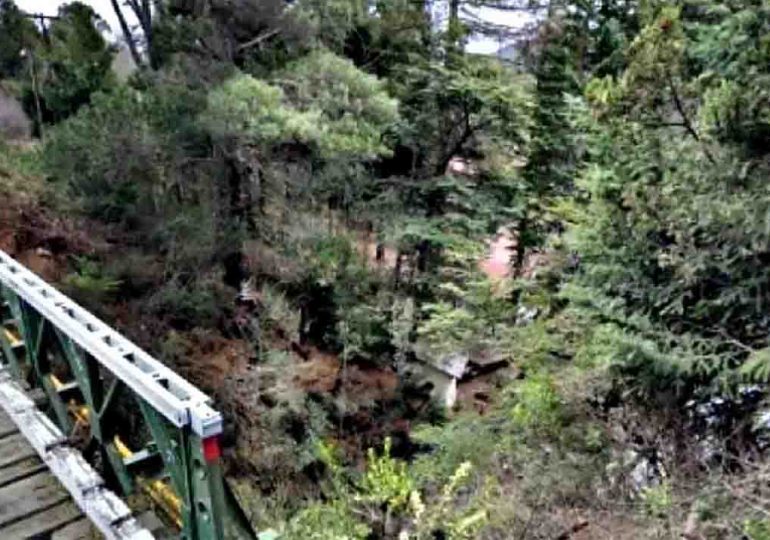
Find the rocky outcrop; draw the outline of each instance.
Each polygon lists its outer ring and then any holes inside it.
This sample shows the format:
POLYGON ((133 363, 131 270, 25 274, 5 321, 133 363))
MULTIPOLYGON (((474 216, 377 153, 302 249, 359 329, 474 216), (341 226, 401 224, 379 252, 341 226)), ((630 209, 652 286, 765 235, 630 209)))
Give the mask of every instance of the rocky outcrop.
POLYGON ((19 102, 0 87, 0 140, 25 140, 29 138, 31 134, 31 122, 23 110, 19 102))

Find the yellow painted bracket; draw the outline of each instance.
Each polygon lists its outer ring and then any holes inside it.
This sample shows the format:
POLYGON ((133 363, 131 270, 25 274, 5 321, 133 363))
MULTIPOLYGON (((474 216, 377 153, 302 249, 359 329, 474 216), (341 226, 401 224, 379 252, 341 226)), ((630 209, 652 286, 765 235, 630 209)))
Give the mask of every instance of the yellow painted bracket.
MULTIPOLYGON (((180 530, 183 526, 182 517, 182 501, 170 486, 162 480, 153 480, 137 475, 136 482, 155 504, 180 530)), ((68 404, 69 413, 76 420, 76 426, 90 426, 89 418, 90 414, 87 406, 77 403, 73 398, 68 404)), ((115 448, 122 459, 128 459, 134 456, 134 452, 116 435, 113 441, 115 448)), ((55 389, 60 390, 64 385, 54 374, 50 378, 55 389)))
POLYGON ((2 329, 4 330, 5 335, 9 342, 12 347, 16 347, 22 344, 22 342, 19 337, 6 328, 2 329))

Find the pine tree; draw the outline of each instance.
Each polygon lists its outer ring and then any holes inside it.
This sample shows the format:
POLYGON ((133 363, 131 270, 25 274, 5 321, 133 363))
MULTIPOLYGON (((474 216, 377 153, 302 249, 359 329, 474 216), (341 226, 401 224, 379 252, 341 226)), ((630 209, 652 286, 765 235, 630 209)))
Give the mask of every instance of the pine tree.
POLYGON ((524 173, 526 198, 522 208, 518 226, 519 239, 516 250, 515 268, 518 273, 521 269, 527 249, 540 242, 546 224, 539 221, 549 198, 571 191, 576 167, 576 152, 567 115, 566 95, 581 93, 578 78, 579 60, 576 56, 574 47, 577 37, 574 21, 562 16, 555 16, 543 25, 539 38, 539 45, 534 72, 536 80, 534 121, 530 156, 524 173))

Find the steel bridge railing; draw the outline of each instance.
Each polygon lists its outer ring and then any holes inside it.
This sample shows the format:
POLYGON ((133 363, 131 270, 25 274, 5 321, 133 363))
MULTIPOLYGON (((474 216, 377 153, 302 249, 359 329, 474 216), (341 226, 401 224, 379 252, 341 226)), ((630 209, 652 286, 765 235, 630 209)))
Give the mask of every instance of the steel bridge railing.
POLYGON ((220 460, 221 415, 211 407, 210 399, 197 388, 0 250, 0 355, 12 375, 21 382, 42 390, 49 415, 63 432, 79 442, 85 456, 97 464, 104 474, 115 479, 123 494, 143 491, 177 528, 183 540, 222 540, 228 538, 254 538, 253 533, 223 479, 220 460))

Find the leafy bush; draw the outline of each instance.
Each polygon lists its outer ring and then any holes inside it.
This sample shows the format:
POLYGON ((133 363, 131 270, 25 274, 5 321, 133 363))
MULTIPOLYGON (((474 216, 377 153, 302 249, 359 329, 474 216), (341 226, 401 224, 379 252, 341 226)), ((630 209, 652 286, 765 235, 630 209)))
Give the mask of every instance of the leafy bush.
POLYGON ((263 308, 260 314, 260 323, 264 331, 274 330, 280 333, 283 337, 291 342, 298 341, 301 317, 298 311, 282 291, 276 287, 269 284, 263 284, 260 288, 258 295, 263 308))
POLYGON ((524 381, 514 386, 513 407, 511 411, 511 418, 514 426, 523 429, 541 431, 545 433, 556 433, 561 426, 563 420, 562 403, 551 379, 545 374, 529 375, 524 381))
POLYGON ((660 517, 667 517, 671 511, 673 502, 672 500, 671 487, 667 482, 663 482, 656 486, 648 487, 643 490, 640 495, 643 506, 646 512, 653 516, 660 517))
POLYGON ((64 277, 63 285, 74 298, 94 310, 101 311, 103 304, 109 303, 110 299, 117 293, 122 283, 113 277, 106 274, 97 262, 83 257, 75 258, 76 271, 64 277))
POLYGON ((370 528, 353 517, 348 507, 342 501, 323 504, 317 503, 309 506, 301 511, 288 525, 282 536, 289 540, 311 539, 316 540, 366 540, 370 532, 370 528))
POLYGON ((148 309, 168 322, 176 328, 189 329, 197 326, 210 327, 215 327, 222 315, 224 307, 228 305, 232 297, 232 293, 212 279, 203 279, 185 283, 178 279, 172 279, 161 286, 148 300, 148 309))
POLYGON ((414 486, 413 481, 407 471, 407 464, 391 458, 391 441, 388 437, 385 441, 382 455, 378 456, 373 449, 369 449, 367 456, 367 469, 359 484, 362 494, 357 497, 358 502, 378 506, 384 504, 393 511, 398 511, 406 507, 409 502, 414 486))
POLYGON ((371 159, 389 151, 383 143, 383 134, 397 118, 397 104, 385 92, 382 84, 374 77, 359 70, 349 61, 326 51, 316 51, 290 65, 270 83, 242 74, 234 76, 210 94, 208 108, 202 119, 215 134, 243 137, 254 142, 273 144, 284 142, 297 142, 306 144, 318 149, 322 157, 329 158, 348 156, 361 160, 371 159))
POLYGON ((388 535, 425 540, 441 535, 453 540, 470 539, 486 524, 486 514, 476 498, 459 506, 456 497, 470 479, 472 466, 466 461, 456 469, 435 495, 425 495, 418 491, 405 463, 390 457, 390 440, 386 439, 382 454, 378 456, 374 449, 368 452, 366 470, 360 478, 348 478, 337 462, 332 448, 326 445, 318 447, 323 459, 331 471, 332 498, 325 503, 313 505, 303 510, 289 522, 285 533, 288 539, 311 538, 328 539, 337 538, 364 539, 373 534, 381 537, 388 535), (335 516, 335 524, 326 520, 328 516, 335 516))
POLYGON ((743 532, 751 540, 766 540, 770 539, 770 522, 767 520, 751 519, 753 520, 748 520, 744 523, 743 532))
POLYGON ((39 148, 35 147, 26 149, 21 147, 9 146, 4 141, 0 140, 0 186, 0 193, 9 200, 28 200, 35 201, 45 199, 54 207, 60 202, 58 192, 45 182, 42 164, 43 158, 39 148))
POLYGON ((62 183, 76 200, 82 201, 89 214, 111 221, 118 221, 129 218, 135 219, 153 204, 152 186, 163 186, 162 172, 164 164, 158 161, 160 140, 152 132, 147 120, 148 113, 146 101, 135 91, 122 87, 111 93, 94 95, 93 103, 74 117, 51 130, 45 142, 44 161, 47 170, 54 180, 62 183))
POLYGON ((320 111, 303 112, 294 110, 286 104, 283 89, 245 74, 239 74, 228 80, 209 94, 207 110, 201 119, 212 133, 219 136, 234 135, 247 138, 255 142, 272 143, 287 140, 296 140, 302 142, 310 142, 320 138, 319 124, 320 120, 320 111))

